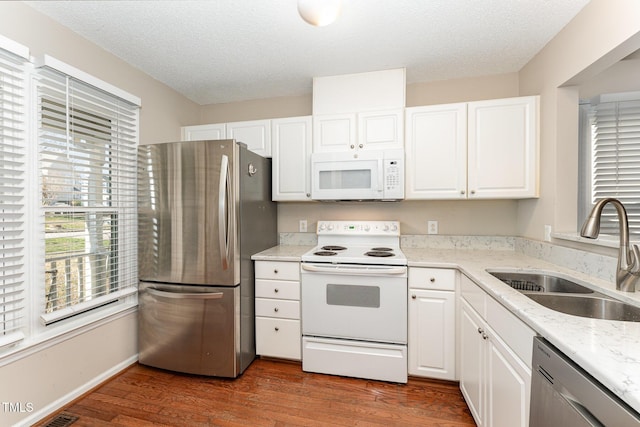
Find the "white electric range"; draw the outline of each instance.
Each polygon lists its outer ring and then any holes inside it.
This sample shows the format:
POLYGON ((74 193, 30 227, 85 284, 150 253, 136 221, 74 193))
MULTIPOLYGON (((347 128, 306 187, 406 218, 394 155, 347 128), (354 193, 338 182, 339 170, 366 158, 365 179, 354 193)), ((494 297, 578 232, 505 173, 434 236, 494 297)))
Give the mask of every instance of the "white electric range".
POLYGON ((301 288, 303 352, 303 370, 307 371, 397 382, 407 382, 407 260, 400 248, 400 224, 396 221, 319 221, 317 229, 318 246, 301 257, 301 288))

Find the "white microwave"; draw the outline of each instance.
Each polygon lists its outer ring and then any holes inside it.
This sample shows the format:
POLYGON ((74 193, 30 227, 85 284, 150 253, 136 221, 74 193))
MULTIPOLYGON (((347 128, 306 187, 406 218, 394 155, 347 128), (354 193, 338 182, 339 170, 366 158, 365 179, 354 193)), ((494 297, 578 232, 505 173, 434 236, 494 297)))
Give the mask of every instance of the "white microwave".
POLYGON ((356 152, 330 152, 312 153, 311 157, 312 169, 312 184, 311 199, 316 200, 378 200, 389 201, 400 200, 404 198, 404 150, 363 150, 356 152))

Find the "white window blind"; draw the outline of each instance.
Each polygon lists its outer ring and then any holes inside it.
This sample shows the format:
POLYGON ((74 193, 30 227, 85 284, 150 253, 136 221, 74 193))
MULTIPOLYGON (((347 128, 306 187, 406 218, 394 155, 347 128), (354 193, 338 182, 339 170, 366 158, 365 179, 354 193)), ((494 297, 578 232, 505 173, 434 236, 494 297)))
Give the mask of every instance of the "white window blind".
POLYGON ((139 107, 123 99, 50 68, 45 67, 38 70, 39 161, 42 195, 41 199, 45 228, 45 273, 44 296, 41 319, 47 324, 108 304, 137 291, 136 172, 139 107))
POLYGON ((25 295, 25 151, 26 146, 25 117, 26 59, 1 48, 7 40, 0 40, 0 195, 0 347, 12 344, 24 338, 26 312, 25 295))
MULTIPOLYGON (((636 99, 630 99, 617 101, 601 102, 591 105, 590 112, 592 150, 591 157, 591 183, 590 200, 591 204, 603 198, 611 197, 619 199, 625 206, 629 219, 630 234, 640 237, 640 96, 636 99)), ((619 235, 619 227, 615 210, 608 205, 603 212, 601 227, 601 233, 619 235)))

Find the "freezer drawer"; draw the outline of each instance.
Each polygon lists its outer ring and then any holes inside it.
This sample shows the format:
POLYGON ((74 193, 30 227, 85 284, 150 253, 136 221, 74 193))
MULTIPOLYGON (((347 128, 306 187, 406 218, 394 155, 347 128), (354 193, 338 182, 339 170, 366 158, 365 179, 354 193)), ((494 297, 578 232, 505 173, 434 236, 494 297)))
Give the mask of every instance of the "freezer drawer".
POLYGON ((193 374, 226 377, 235 377, 241 373, 240 352, 240 332, 239 287, 217 287, 191 286, 141 282, 139 292, 139 362, 143 364, 169 370, 193 374))

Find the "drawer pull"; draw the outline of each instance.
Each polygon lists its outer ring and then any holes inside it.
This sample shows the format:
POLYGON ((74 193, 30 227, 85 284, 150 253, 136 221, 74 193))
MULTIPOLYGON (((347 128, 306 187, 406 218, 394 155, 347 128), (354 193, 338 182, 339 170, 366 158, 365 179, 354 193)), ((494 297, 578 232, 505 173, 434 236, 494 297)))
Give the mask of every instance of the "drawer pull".
POLYGON ((431 283, 433 283, 437 280, 433 277, 431 277, 430 280, 431 283))
POLYGON ((279 327, 275 327, 274 329, 276 333, 277 332, 279 331, 279 327))
POLYGON ((279 291, 278 287, 277 289, 276 287, 274 290, 275 293, 278 293, 279 291))
POLYGON ((480 327, 479 326, 477 331, 480 335, 481 334, 485 331, 480 327))
POLYGON ((274 269, 274 274, 278 274, 278 269, 274 269))
POLYGON ((280 309, 276 307, 275 309, 274 307, 274 312, 278 312, 279 310, 280 309))
POLYGON ((415 300, 417 297, 414 293, 411 298, 415 300))
POLYGON ((488 338, 488 335, 487 334, 483 332, 482 334, 482 338, 485 340, 489 339, 488 338))

